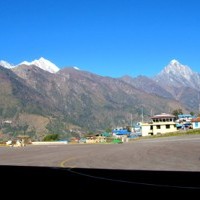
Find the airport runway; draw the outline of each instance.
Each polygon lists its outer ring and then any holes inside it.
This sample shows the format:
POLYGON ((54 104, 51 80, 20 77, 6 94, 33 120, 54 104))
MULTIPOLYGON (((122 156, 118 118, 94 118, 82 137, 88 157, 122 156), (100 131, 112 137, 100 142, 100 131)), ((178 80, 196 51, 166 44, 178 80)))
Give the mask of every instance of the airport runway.
POLYGON ((180 197, 196 198, 200 193, 200 135, 186 136, 136 140, 129 143, 117 144, 76 144, 54 145, 48 145, 38 146, 30 145, 23 147, 0 147, 0 158, 1 186, 2 191, 11 198, 16 198, 16 194, 26 198, 24 191, 32 198, 46 198, 56 195, 56 199, 63 198, 70 196, 91 199, 95 197, 104 198, 109 196, 115 198, 128 198, 135 196, 142 198, 152 198, 164 196, 170 198, 176 196, 180 197))
POLYGON ((110 169, 119 169, 142 170, 161 170, 184 171, 200 171, 200 135, 192 135, 190 136, 168 137, 165 138, 145 139, 136 140, 128 143, 118 144, 76 144, 54 145, 42 145, 40 146, 28 145, 24 147, 0 147, 0 165, 34 166, 62 167, 63 168, 87 168, 110 169))

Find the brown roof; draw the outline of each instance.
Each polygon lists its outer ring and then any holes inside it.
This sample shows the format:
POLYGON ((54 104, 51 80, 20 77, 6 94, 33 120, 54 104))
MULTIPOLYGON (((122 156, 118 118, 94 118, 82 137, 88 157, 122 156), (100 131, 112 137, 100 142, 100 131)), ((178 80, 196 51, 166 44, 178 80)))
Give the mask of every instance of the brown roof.
POLYGON ((200 117, 198 117, 193 119, 192 118, 191 122, 200 122, 200 117))
POLYGON ((161 113, 163 114, 155 115, 152 117, 150 118, 155 119, 157 119, 160 118, 158 119, 163 118, 175 118, 175 115, 165 113, 161 113))

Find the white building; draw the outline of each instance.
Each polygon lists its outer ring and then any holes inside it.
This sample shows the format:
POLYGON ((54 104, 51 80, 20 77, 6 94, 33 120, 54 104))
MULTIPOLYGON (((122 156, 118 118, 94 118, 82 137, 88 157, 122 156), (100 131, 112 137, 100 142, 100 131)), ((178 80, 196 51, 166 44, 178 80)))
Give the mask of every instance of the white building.
POLYGON ((151 121, 147 123, 141 123, 141 130, 142 136, 146 136, 153 135, 163 134, 171 132, 176 132, 177 130, 175 119, 176 118, 175 116, 170 114, 162 113, 163 114, 156 115, 152 117, 151 116, 151 121))

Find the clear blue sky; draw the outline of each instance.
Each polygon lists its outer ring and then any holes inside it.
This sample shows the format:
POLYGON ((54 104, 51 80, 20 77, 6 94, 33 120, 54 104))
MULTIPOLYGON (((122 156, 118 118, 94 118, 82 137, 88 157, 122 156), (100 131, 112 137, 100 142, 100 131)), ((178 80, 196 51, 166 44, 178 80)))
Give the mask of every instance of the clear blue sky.
POLYGON ((193 71, 200 72, 200 1, 196 0, 107 0, 6 0, 0 2, 0 60, 5 60, 13 64, 18 64, 25 60, 30 62, 41 57, 45 58, 56 64, 59 68, 71 66, 76 66, 83 70, 89 71, 93 73, 105 76, 118 77, 125 75, 129 75, 135 77, 139 75, 153 76, 161 71, 172 59, 176 59, 183 64, 191 67, 193 71))

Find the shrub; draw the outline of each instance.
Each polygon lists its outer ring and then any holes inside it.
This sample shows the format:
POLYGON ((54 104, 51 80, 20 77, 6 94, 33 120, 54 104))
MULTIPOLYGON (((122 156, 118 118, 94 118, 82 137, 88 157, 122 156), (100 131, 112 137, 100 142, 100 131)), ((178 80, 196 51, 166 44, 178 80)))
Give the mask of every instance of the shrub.
POLYGON ((45 136, 43 140, 44 141, 55 141, 59 140, 59 134, 49 134, 45 136))

